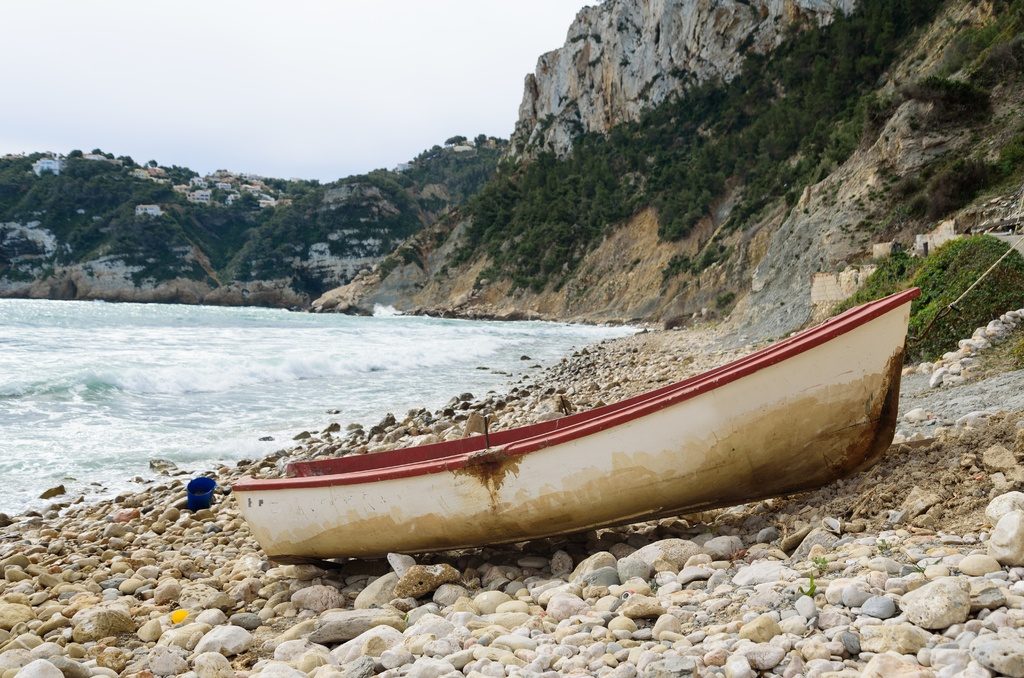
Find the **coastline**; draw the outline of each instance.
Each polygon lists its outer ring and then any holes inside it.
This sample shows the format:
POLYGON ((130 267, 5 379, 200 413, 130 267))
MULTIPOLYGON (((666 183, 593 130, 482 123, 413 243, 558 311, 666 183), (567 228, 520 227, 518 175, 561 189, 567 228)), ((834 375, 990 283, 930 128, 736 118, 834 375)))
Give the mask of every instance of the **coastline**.
MULTIPOLYGON (((989 449, 1001 446, 1024 457, 1024 417, 981 416, 940 433, 939 441, 914 448, 895 446, 875 468, 810 493, 699 514, 523 544, 417 557, 414 562, 453 566, 454 578, 416 597, 400 597, 395 589, 410 561, 350 561, 331 571, 308 565, 276 566, 265 559, 228 495, 218 493, 213 508, 192 514, 184 509, 186 475, 167 469, 140 492, 21 516, 0 530, 0 671, 11 671, 40 658, 80 675, 310 676, 573 675, 752 675, 757 670, 789 675, 858 674, 867 667, 894 669, 940 642, 898 610, 914 590, 961 578, 970 583, 971 631, 958 658, 977 663, 971 644, 975 638, 1024 627, 1024 566, 968 576, 991 534, 984 512, 992 494, 1009 488, 993 479, 989 449), (972 479, 968 501, 959 487, 961 467, 972 479), (174 623, 170 612, 189 610, 186 620, 174 623), (817 576, 817 595, 799 596, 814 585, 810 575, 817 576)), ((754 348, 726 349, 720 327, 648 331, 583 347, 548 368, 528 371, 501 392, 457 395, 436 411, 421 408, 374 425, 331 426, 267 457, 213 469, 221 488, 243 475, 277 476, 287 461, 356 452, 369 453, 463 435, 474 415, 488 414, 497 430, 560 416, 560 408, 585 409, 618 400, 717 366, 754 348)), ((1014 390, 1024 384, 1023 372, 1001 388, 1014 390)))

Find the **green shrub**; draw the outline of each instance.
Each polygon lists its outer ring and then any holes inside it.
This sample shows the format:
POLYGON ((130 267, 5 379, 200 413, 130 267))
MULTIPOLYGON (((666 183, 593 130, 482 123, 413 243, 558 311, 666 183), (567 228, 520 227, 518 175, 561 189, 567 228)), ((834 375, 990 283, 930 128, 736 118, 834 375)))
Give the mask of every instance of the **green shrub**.
POLYGON ((681 274, 692 271, 692 262, 690 256, 683 254, 677 254, 672 257, 667 265, 662 272, 663 283, 681 274))
POLYGON ((1009 249, 1008 245, 990 236, 979 235, 954 240, 937 249, 925 259, 915 259, 900 253, 883 260, 858 293, 837 307, 836 312, 912 287, 921 288, 921 296, 913 303, 909 328, 908 359, 932 360, 957 347, 957 341, 970 336, 974 330, 1007 311, 1024 306, 1024 257, 1014 251, 1005 259, 952 311, 928 327, 934 317, 955 300, 1001 256, 1009 249))
POLYGON ((904 88, 904 94, 913 99, 933 104, 932 117, 941 121, 960 121, 987 117, 991 110, 990 94, 985 90, 972 83, 935 76, 931 76, 904 88))
POLYGON ((927 187, 926 215, 931 219, 938 219, 966 205, 976 196, 979 191, 987 187, 998 174, 995 168, 980 159, 959 159, 932 178, 927 187))
MULTIPOLYGON (((917 338, 939 312, 955 300, 1001 256, 1009 249, 1008 245, 990 236, 980 235, 955 240, 939 248, 926 259, 911 281, 911 286, 921 287, 922 295, 914 302, 910 326, 910 335, 917 338)), ((1024 306, 1024 257, 1013 251, 955 309, 933 324, 927 334, 911 345, 912 355, 924 359, 934 359, 946 352, 957 348, 957 340, 970 336, 974 330, 1009 310, 1024 306)))
POLYGON ((1000 151, 998 166, 1000 172, 1005 175, 1010 175, 1018 171, 1024 164, 1024 131, 1014 136, 1000 151))

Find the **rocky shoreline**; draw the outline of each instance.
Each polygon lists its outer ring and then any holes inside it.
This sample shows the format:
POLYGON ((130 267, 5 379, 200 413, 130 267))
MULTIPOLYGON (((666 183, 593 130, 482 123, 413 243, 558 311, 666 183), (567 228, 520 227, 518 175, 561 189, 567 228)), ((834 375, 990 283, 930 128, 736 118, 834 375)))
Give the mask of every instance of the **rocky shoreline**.
MULTIPOLYGON (((213 508, 193 513, 183 509, 186 475, 165 464, 146 489, 94 504, 64 502, 14 518, 0 532, 0 678, 115 676, 413 676, 725 676, 1024 676, 1024 493, 1024 416, 1013 397, 1024 391, 1024 372, 979 373, 966 382, 929 390, 926 375, 907 375, 901 411, 903 444, 894 445, 875 467, 816 491, 717 511, 509 546, 382 561, 351 561, 330 569, 269 563, 251 536, 230 495, 219 495, 213 508), (909 415, 918 408, 934 413, 932 426, 909 415)), ((751 349, 724 349, 718 330, 649 331, 581 349, 550 369, 528 370, 503 393, 461 394, 437 411, 421 409, 368 426, 334 424, 323 431, 301 433, 295 447, 264 459, 213 470, 221 488, 244 475, 277 476, 287 460, 371 452, 475 434, 487 416, 494 431, 599 406, 708 369, 751 349)))

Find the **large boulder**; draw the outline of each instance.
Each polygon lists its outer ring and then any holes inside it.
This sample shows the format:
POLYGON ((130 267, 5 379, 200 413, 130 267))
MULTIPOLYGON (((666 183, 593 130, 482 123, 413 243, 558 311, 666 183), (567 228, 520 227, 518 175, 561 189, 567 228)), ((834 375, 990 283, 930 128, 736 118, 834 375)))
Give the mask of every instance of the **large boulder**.
POLYGON ((403 617, 394 609, 368 609, 366 610, 339 610, 327 612, 321 615, 314 630, 309 637, 310 642, 325 645, 331 645, 351 640, 370 629, 379 626, 389 626, 403 632, 407 625, 403 617))
POLYGON ((1020 511, 1024 511, 1024 492, 1013 491, 996 496, 991 500, 986 509, 986 516, 993 526, 1006 514, 1015 510, 1020 511))
POLYGON ((233 656, 246 651, 252 643, 252 635, 246 630, 237 626, 228 625, 215 627, 205 634, 195 646, 194 651, 198 654, 209 652, 215 652, 227 657, 233 656))
POLYGON ((1004 514, 998 521, 988 541, 988 554, 1002 564, 1015 567, 1024 565, 1024 510, 1011 510, 1004 514))
POLYGON ((651 577, 655 570, 655 563, 660 561, 670 567, 676 572, 683 567, 688 559, 700 552, 700 547, 688 540, 673 538, 658 541, 643 547, 616 562, 616 566, 619 574, 620 580, 624 582, 631 578, 636 577, 647 579, 651 577))
POLYGON ((226 611, 234 608, 235 602, 225 593, 205 584, 189 584, 182 587, 178 601, 178 605, 184 609, 195 612, 210 609, 219 609, 226 611))
POLYGON ((390 572, 372 581, 359 593, 354 602, 354 609, 368 609, 376 607, 382 607, 395 598, 395 588, 399 580, 399 575, 394 572, 390 572))
POLYGON ((80 643, 95 641, 109 637, 115 637, 123 634, 132 633, 137 629, 136 624, 126 610, 118 607, 96 606, 79 611, 72 617, 73 637, 74 641, 80 643))
POLYGON ((936 630, 945 629, 952 625, 965 622, 969 616, 971 608, 970 587, 967 581, 953 577, 942 577, 904 595, 900 605, 910 622, 926 629, 936 630))
POLYGON ((300 589, 291 596, 291 602, 301 609, 319 613, 328 609, 341 608, 345 602, 345 598, 338 589, 332 586, 320 585, 315 585, 300 589))
POLYGON ((0 603, 0 629, 8 631, 17 624, 27 622, 36 618, 32 610, 29 606, 15 603, 0 603))

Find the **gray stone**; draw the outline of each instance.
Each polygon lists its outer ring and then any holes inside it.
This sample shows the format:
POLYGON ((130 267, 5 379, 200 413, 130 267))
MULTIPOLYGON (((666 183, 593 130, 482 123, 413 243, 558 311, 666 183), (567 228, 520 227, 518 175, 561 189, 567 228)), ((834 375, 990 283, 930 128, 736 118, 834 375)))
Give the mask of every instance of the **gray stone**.
POLYGON ((253 631, 262 625, 262 620, 259 615, 252 613, 242 612, 231 615, 228 622, 233 625, 238 626, 249 631, 253 631))
POLYGON ((871 598, 871 594, 867 591, 866 584, 860 585, 851 583, 850 585, 844 587, 842 591, 841 598, 843 605, 849 608, 861 607, 867 600, 871 598))
POLYGON ((568 553, 563 550, 558 550, 551 556, 550 569, 552 576, 562 578, 571 573, 574 566, 572 558, 568 553))
POLYGON ((726 678, 755 678, 756 674, 751 667, 749 662, 745 655, 740 654, 736 654, 729 657, 726 662, 724 669, 726 678))
POLYGON ((379 609, 369 609, 367 610, 343 610, 327 612, 320 617, 314 630, 309 637, 310 642, 325 645, 330 645, 348 641, 376 626, 384 625, 392 627, 400 631, 406 628, 405 620, 393 612, 379 609))
POLYGON ((706 566, 697 565, 683 568, 677 576, 678 583, 684 586, 694 581, 701 580, 708 580, 716 571, 706 566))
POLYGON ((352 607, 358 610, 382 607, 395 598, 395 587, 399 580, 399 576, 393 572, 384 575, 369 583, 357 596, 352 607))
POLYGON ((806 595, 801 595, 795 602, 794 606, 798 613, 806 619, 812 619, 818 616, 818 610, 815 601, 810 597, 806 595))
POLYGON ((633 577, 648 579, 654 571, 654 563, 662 560, 677 571, 683 567, 688 559, 700 552, 700 548, 691 541, 680 539, 664 539, 650 544, 639 549, 633 553, 618 561, 617 566, 620 580, 624 582, 633 577))
POLYGON ((408 555, 395 553, 387 553, 387 559, 395 574, 400 578, 407 572, 410 567, 416 565, 415 559, 408 555))
POLYGON ((729 560, 732 555, 743 549, 744 545, 741 539, 735 536, 721 536, 710 539, 702 545, 702 550, 714 560, 729 560))
POLYGON ((830 550, 838 539, 836 535, 829 531, 821 528, 817 528, 812 530, 801 542, 791 557, 793 561, 799 561, 806 560, 809 556, 810 550, 816 545, 820 545, 826 549, 830 550))
POLYGON ((583 584, 597 586, 609 586, 621 584, 617 568, 613 567, 603 567, 597 569, 582 576, 581 581, 583 584))
POLYGON ((837 639, 842 643, 847 654, 852 657, 857 657, 861 651, 860 637, 854 633, 848 631, 844 631, 839 634, 837 639))
POLYGON ((888 619, 896 615, 896 611, 895 601, 887 596, 870 596, 861 606, 861 610, 862 614, 879 619, 888 619))
POLYGON ((628 556, 619 560, 616 565, 618 577, 622 583, 633 578, 648 579, 653 572, 653 566, 641 559, 628 556))
MULTIPOLYGON (((370 678, 376 674, 376 663, 371 657, 363 656, 351 661, 346 662, 341 668, 340 678, 370 678)), ((412 675, 411 673, 406 675, 412 675)))
POLYGON ((640 674, 644 678, 681 678, 697 675, 697 663, 696 658, 688 656, 674 656, 650 662, 640 674))
POLYGON ((569 577, 569 581, 576 583, 582 581, 585 576, 599 569, 607 567, 616 568, 616 557, 609 552, 603 550, 593 554, 579 563, 569 577))

